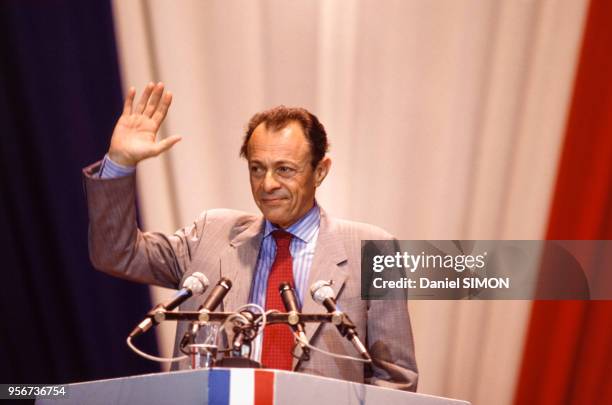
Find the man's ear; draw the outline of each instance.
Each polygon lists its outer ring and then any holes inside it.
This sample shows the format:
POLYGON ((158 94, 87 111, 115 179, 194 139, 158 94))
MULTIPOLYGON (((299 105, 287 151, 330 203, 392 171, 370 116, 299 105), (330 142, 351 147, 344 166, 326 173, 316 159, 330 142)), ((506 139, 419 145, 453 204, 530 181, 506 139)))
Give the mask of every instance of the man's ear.
POLYGON ((331 159, 328 157, 324 157, 318 164, 316 168, 315 169, 315 181, 316 187, 319 187, 327 175, 330 169, 331 165, 331 159))

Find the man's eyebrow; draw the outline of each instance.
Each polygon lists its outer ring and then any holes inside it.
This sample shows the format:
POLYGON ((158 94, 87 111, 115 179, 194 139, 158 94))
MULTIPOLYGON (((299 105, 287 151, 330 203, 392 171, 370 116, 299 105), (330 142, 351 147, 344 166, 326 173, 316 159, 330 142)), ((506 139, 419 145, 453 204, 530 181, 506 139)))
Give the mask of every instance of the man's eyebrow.
MULTIPOLYGON (((279 160, 273 161, 272 163, 274 166, 286 164, 297 165, 299 165, 299 163, 300 162, 286 159, 281 159, 279 160)), ((249 160, 249 164, 256 164, 263 165, 265 164, 261 161, 257 159, 252 159, 254 160, 249 160)))
POLYGON ((298 165, 298 163, 299 162, 290 160, 284 159, 280 159, 282 160, 275 161, 274 164, 277 165, 287 164, 298 165))

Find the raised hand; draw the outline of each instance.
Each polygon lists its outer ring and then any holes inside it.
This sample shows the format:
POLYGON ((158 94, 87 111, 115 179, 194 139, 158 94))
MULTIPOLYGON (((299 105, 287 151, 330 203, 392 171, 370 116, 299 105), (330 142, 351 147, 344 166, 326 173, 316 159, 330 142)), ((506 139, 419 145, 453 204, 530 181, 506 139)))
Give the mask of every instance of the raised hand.
POLYGON ((172 100, 172 94, 164 91, 164 86, 161 82, 156 85, 152 82, 147 85, 137 105, 133 109, 133 103, 135 96, 135 90, 132 86, 129 90, 124 105, 123 112, 114 129, 109 150, 109 156, 114 162, 127 166, 134 166, 140 161, 150 157, 156 156, 165 151, 181 140, 180 136, 171 136, 156 142, 156 134, 167 113, 172 100))

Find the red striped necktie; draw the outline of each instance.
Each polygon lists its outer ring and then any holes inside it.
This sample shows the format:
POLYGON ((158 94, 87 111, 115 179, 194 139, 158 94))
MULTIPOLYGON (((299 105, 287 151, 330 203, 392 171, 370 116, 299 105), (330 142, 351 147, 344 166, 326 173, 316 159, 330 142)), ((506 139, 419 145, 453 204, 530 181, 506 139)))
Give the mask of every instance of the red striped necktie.
MULTIPOLYGON (((266 311, 275 309, 281 312, 286 312, 279 292, 279 285, 283 282, 287 282, 294 286, 293 269, 292 257, 289 248, 292 237, 291 233, 281 230, 276 230, 271 233, 276 243, 276 256, 269 273, 268 278, 266 294, 266 311)), ((285 324, 267 325, 264 330, 262 356, 262 363, 265 367, 275 369, 288 370, 292 370, 292 351, 294 342, 294 338, 291 330, 289 326, 285 324)))

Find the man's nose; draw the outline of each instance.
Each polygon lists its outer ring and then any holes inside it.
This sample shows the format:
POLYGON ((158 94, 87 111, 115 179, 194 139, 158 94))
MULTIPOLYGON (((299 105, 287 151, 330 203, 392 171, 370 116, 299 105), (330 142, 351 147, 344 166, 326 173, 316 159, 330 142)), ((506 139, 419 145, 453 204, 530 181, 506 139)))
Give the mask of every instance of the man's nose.
POLYGON ((263 184, 264 192, 269 193, 277 189, 281 186, 280 184, 275 177, 274 173, 272 170, 268 170, 265 175, 264 179, 263 180, 263 184))

